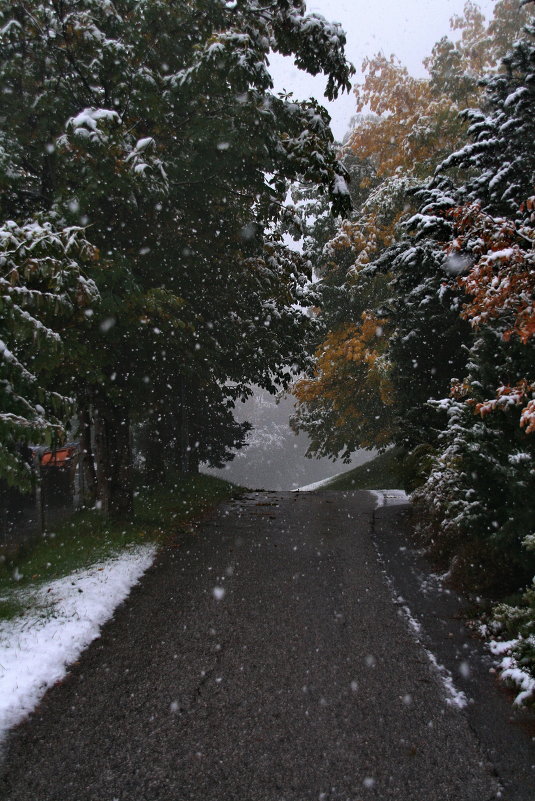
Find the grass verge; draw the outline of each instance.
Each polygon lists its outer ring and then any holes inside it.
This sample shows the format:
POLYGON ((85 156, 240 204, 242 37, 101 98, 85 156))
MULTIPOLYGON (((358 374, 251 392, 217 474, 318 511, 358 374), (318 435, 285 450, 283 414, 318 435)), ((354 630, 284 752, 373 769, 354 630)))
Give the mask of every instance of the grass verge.
POLYGON ((127 546, 147 542, 163 543, 222 502, 243 493, 241 488, 215 477, 200 474, 183 477, 175 476, 159 487, 142 487, 136 495, 134 519, 127 521, 107 521, 96 510, 83 510, 76 513, 67 521, 28 546, 21 549, 16 556, 7 558, 0 566, 0 619, 10 619, 25 611, 20 590, 36 587, 43 582, 69 575, 73 572, 109 558, 127 546))
POLYGON ((392 449, 361 465, 337 477, 323 488, 327 490, 340 490, 375 489, 398 489, 402 487, 402 483, 397 449, 392 449))

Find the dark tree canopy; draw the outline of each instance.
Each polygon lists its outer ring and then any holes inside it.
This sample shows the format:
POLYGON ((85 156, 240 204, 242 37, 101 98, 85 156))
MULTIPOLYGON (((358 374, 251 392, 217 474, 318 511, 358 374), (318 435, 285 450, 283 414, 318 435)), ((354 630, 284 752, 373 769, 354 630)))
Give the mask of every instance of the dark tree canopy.
MULTIPOLYGON (((49 361, 42 374, 44 383, 76 398, 80 409, 92 408, 103 423, 102 442, 118 424, 127 431, 130 419, 143 423, 154 418, 163 398, 174 406, 178 420, 184 385, 193 385, 221 409, 210 417, 226 442, 232 440, 224 412, 229 400, 247 392, 251 381, 273 390, 304 364, 303 337, 311 323, 301 309, 307 305, 308 262, 286 248, 281 234, 296 223, 285 201, 289 182, 298 179, 318 186, 338 212, 349 208, 343 166, 337 161, 327 114, 314 100, 300 102, 274 94, 267 61, 271 49, 293 56, 299 68, 326 75, 326 95, 331 98, 348 89, 352 67, 345 61, 343 31, 316 15, 307 15, 304 3, 209 0, 173 3, 156 0, 103 3, 98 0, 58 3, 33 1, 26 3, 0 3, 0 72, 2 77, 0 161, 3 192, 0 208, 3 221, 13 219, 21 226, 41 217, 61 232, 80 227, 99 258, 85 269, 100 298, 75 319, 51 321, 64 343, 61 358, 49 361)), ((202 404, 193 404, 180 424, 189 449, 203 439, 202 404)), ((111 474, 131 460, 118 456, 118 467, 105 467, 100 489, 122 482, 111 474)), ((108 453, 127 448, 127 442, 114 442, 108 453)), ((118 505, 129 506, 129 491, 118 505)))

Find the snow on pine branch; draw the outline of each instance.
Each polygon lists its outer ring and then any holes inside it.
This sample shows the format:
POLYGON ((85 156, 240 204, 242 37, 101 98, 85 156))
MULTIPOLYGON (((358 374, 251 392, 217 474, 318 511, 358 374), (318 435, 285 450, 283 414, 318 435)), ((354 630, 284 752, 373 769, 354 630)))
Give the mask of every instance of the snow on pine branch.
POLYGON ((38 375, 29 368, 38 349, 44 350, 51 365, 61 349, 61 336, 51 328, 48 319, 97 302, 99 295, 94 281, 83 274, 84 267, 98 258, 98 251, 86 240, 84 229, 77 227, 58 228, 50 219, 28 221, 22 224, 9 220, 0 225, 0 311, 2 318, 2 339, 0 343, 0 437, 3 446, 0 452, 0 476, 21 487, 27 487, 30 480, 28 468, 21 455, 21 444, 45 443, 62 436, 63 427, 58 415, 67 414, 71 400, 41 386, 38 375))

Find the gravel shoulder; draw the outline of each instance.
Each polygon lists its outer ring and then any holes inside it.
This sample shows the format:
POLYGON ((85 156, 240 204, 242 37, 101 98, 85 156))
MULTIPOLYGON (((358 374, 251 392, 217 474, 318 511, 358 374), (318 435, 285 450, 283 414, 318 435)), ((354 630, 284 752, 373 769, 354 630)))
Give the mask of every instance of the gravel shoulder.
POLYGON ((383 506, 375 510, 373 530, 376 548, 394 598, 406 618, 416 622, 415 637, 425 650, 430 651, 452 680, 455 687, 467 700, 464 716, 499 779, 504 801, 533 801, 535 797, 535 711, 513 705, 514 695, 498 678, 494 662, 483 640, 465 624, 470 615, 469 603, 454 591, 437 575, 410 535, 410 516, 407 509, 383 506))

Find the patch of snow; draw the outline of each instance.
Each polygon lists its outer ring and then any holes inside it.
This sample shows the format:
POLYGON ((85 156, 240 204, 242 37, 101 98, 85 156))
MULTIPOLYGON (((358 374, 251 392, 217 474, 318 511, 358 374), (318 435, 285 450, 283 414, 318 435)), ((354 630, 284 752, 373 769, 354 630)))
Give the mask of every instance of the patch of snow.
MULTIPOLYGON (((462 709, 468 705, 468 699, 465 693, 455 687, 451 673, 445 666, 439 663, 435 656, 424 644, 423 640, 425 633, 420 622, 414 617, 404 598, 395 591, 393 580, 384 569, 384 562, 376 542, 375 549, 380 562, 383 566, 383 572, 393 600, 400 608, 400 612, 404 616, 412 635, 422 648, 438 676, 446 694, 445 700, 447 705, 462 709)), ((406 493, 396 490, 383 490, 374 492, 379 501, 384 493, 395 493, 394 503, 405 503, 407 500, 402 500, 406 493)))
POLYGON ((528 88, 524 86, 520 86, 514 91, 508 95, 504 102, 504 107, 506 108, 510 106, 515 104, 518 100, 528 94, 529 92, 528 88))
POLYGON ((344 471, 327 478, 301 487, 293 491, 300 492, 306 492, 315 490, 322 487, 326 487, 337 478, 342 475, 344 471))
POLYGON ((135 150, 139 152, 143 151, 148 147, 155 144, 155 141, 153 137, 146 137, 138 140, 135 146, 135 150))
POLYGON ((421 625, 412 614, 409 607, 404 603, 401 608, 408 623, 409 627, 414 634, 419 637, 422 631, 422 627, 421 625))
POLYGON ((521 642, 522 637, 506 641, 491 640, 488 644, 488 648, 494 656, 501 656, 503 657, 498 667, 500 674, 500 679, 516 686, 520 691, 516 696, 514 702, 515 706, 521 706, 527 701, 532 700, 535 696, 535 679, 526 671, 521 668, 514 654, 515 647, 521 642))
POLYGON ((334 184, 332 191, 333 195, 349 196, 349 192, 346 180, 342 175, 335 175, 334 184))
POLYGON ((507 653, 519 643, 519 638, 515 638, 515 639, 504 641, 491 640, 488 645, 489 649, 493 655, 497 656, 501 656, 507 653))
POLYGON ((446 692, 446 702, 449 706, 453 706, 463 710, 468 704, 468 700, 465 693, 459 690, 455 687, 451 673, 446 667, 438 662, 434 654, 421 642, 422 628, 420 622, 415 619, 409 608, 406 604, 402 604, 401 608, 411 631, 422 647, 426 655, 436 672, 446 692))
POLYGON ((107 136, 99 128, 99 122, 104 121, 104 122, 120 124, 120 116, 116 111, 100 108, 88 107, 75 116, 70 118, 67 122, 67 129, 72 129, 75 135, 94 141, 107 141, 107 136))
POLYGON ((424 647, 424 649, 431 663, 436 670, 447 695, 446 700, 446 704, 462 709, 468 705, 468 700, 466 694, 455 687, 451 674, 442 664, 439 664, 433 653, 424 647))
POLYGON ((535 678, 520 668, 516 659, 512 656, 508 656, 503 659, 500 666, 501 671, 500 678, 505 681, 510 681, 522 690, 515 696, 514 705, 521 706, 527 701, 532 699, 535 695, 535 678))
POLYGON ((406 492, 402 490, 388 489, 390 490, 369 490, 368 492, 374 496, 376 500, 376 509, 380 506, 389 506, 400 505, 409 503, 409 498, 406 492))
POLYGON ((0 622, 0 739, 4 736, 8 729, 22 721, 35 707, 50 686, 64 678, 69 664, 73 663, 90 643, 99 636, 102 627, 155 559, 156 547, 151 544, 133 548, 104 562, 43 585, 34 593, 28 590, 21 591, 21 596, 31 594, 32 609, 20 617, 0 622))

